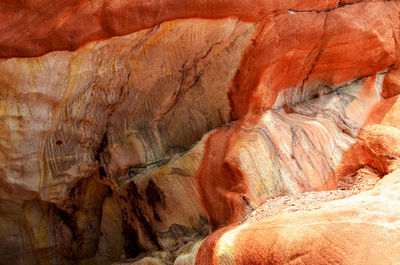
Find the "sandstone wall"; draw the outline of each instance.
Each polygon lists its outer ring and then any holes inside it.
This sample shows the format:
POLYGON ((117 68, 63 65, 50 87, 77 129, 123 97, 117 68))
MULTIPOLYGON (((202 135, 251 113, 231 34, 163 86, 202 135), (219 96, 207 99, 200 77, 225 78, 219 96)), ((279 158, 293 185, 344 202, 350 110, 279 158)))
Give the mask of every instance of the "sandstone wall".
MULTIPOLYGON (((160 255, 148 258, 154 262, 186 264, 242 264, 264 264, 261 260, 271 260, 270 264, 301 264, 327 245, 322 244, 303 253, 284 241, 273 247, 268 247, 281 232, 275 228, 274 223, 293 224, 285 235, 297 228, 295 221, 302 218, 307 225, 316 218, 326 218, 334 223, 351 216, 338 203, 326 210, 278 217, 257 225, 237 226, 246 215, 272 196, 336 189, 338 180, 366 166, 375 168, 379 178, 389 174, 394 184, 382 184, 376 192, 396 204, 399 198, 394 195, 400 152, 397 147, 400 140, 398 96, 400 91, 399 48, 399 1, 311 1, 289 0, 225 1, 97 1, 4 1, 0 3, 0 155, 0 256, 8 260, 8 264, 105 264, 155 251, 160 255), (234 249, 228 244, 238 234, 243 234, 234 249), (255 233, 266 243, 249 243, 255 233), (290 249, 283 256, 277 249, 287 245, 290 249), (254 252, 242 253, 247 243, 254 252), (217 230, 201 244, 200 240, 217 230)), ((378 213, 396 233, 382 235, 373 247, 379 249, 398 240, 398 226, 391 221, 398 212, 394 210, 386 216, 384 211, 378 213)), ((336 263, 375 264, 377 257, 366 261, 353 255, 366 249, 347 248, 341 259, 332 259, 336 263)), ((349 211, 358 215, 376 199, 379 206, 385 199, 370 196, 365 204, 349 198, 349 211)), ((312 229, 319 235, 339 240, 340 232, 334 235, 317 226, 303 232, 300 246, 308 245, 312 229)), ((386 264, 396 263, 400 249, 396 245, 384 253, 386 264)), ((350 236, 364 242, 375 238, 356 237, 365 229, 357 228, 350 236)), ((382 228, 369 228, 367 216, 360 221, 370 233, 380 232, 382 228)), ((325 259, 310 258, 313 264, 321 264, 325 259)))

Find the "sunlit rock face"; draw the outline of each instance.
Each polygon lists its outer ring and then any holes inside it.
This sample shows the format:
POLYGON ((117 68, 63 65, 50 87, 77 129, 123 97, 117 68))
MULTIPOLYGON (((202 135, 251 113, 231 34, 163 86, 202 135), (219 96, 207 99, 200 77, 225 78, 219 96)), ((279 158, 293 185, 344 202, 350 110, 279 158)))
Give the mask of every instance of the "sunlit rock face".
POLYGON ((345 199, 326 203, 319 209, 294 212, 286 211, 259 222, 250 224, 245 223, 235 227, 228 231, 217 231, 206 239, 197 255, 197 264, 333 264, 396 264, 400 257, 396 244, 400 238, 400 224, 397 217, 399 213, 399 197, 398 193, 400 176, 398 170, 386 176, 374 189, 345 199))
MULTIPOLYGON (((134 254, 141 249, 173 247, 179 242, 208 233, 208 222, 198 195, 192 164, 199 164, 202 153, 188 155, 186 161, 183 157, 170 168, 175 177, 164 182, 147 177, 142 182, 136 175, 153 167, 159 167, 171 160, 176 160, 208 131, 229 121, 230 106, 227 94, 247 42, 254 30, 254 25, 230 18, 218 21, 194 19, 166 22, 155 27, 125 36, 92 43, 74 52, 58 51, 36 58, 18 58, 2 59, 1 66, 3 91, 2 104, 2 199, 9 201, 30 200, 36 199, 50 203, 72 215, 76 212, 75 202, 71 195, 82 179, 94 179, 101 187, 119 191, 113 196, 119 201, 115 205, 123 207, 121 214, 124 219, 124 227, 127 237, 134 236, 132 245, 126 245, 134 254), (179 209, 178 213, 171 212, 171 209, 179 209), (185 174, 185 167, 191 168, 185 174)), ((90 223, 99 230, 101 216, 96 216, 96 223, 90 223)), ((99 210, 103 208, 101 198, 96 206, 99 210)), ((100 234, 91 236, 98 238, 100 234)))
POLYGON ((400 134, 399 1, 304 1, 299 0, 215 1, 82 1, 31 1, 0 3, 0 191, 0 256, 10 264, 109 264, 119 261, 126 264, 399 264, 400 258, 398 211, 398 172, 400 164, 400 134), (267 216, 256 223, 246 223, 245 216, 257 209, 268 197, 337 189, 338 180, 356 174, 360 168, 371 168, 381 182, 372 190, 335 202, 329 202, 319 209, 267 216))

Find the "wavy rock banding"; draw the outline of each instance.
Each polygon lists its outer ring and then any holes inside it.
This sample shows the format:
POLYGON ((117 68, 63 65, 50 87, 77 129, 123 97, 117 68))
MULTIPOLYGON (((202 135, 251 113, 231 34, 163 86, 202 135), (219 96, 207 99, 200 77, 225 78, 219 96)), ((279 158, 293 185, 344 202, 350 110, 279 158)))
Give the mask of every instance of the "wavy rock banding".
POLYGON ((398 211, 400 199, 397 195, 400 160, 400 134, 399 1, 313 1, 295 0, 219 1, 65 1, 61 3, 29 0, 21 2, 3 1, 0 5, 0 192, 0 256, 10 264, 174 264, 396 264, 400 262, 398 211), (305 209, 270 212, 253 221, 247 218, 278 196, 298 196, 341 188, 344 180, 369 179, 380 180, 371 190, 349 193, 348 197, 305 209))

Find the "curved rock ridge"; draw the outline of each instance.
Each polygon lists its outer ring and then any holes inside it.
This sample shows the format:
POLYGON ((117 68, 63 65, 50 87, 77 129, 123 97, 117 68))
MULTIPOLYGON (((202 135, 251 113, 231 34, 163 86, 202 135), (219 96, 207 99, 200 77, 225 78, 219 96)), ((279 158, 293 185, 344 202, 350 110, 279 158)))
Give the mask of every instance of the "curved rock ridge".
MULTIPOLYGON (((269 16, 289 10, 304 11, 314 10, 319 11, 332 9, 346 3, 337 0, 321 1, 282 0, 232 1, 215 1, 211 0, 203 1, 168 0, 164 1, 131 1, 109 0, 103 1, 99 0, 89 1, 69 0, 57 3, 49 1, 26 0, 28 1, 1 1, 0 6, 0 18, 3 22, 0 26, 0 30, 3 34, 0 38, 0 58, 15 57, 32 57, 56 50, 74 50, 91 41, 129 34, 144 29, 149 28, 166 21, 187 18, 195 18, 218 19, 230 17, 235 17, 248 22, 256 22, 265 16, 269 16)), ((361 2, 352 0, 346 2, 361 2)))
POLYGON ((397 208, 400 200, 397 195, 400 160, 400 132, 399 1, 305 1, 295 0, 219 1, 96 1, 65 1, 61 3, 29 0, 25 1, 4 1, 0 3, 0 188, 0 255, 11 264, 107 264, 126 259, 129 264, 399 264, 397 208), (291 212, 271 212, 256 222, 246 221, 246 217, 266 201, 277 196, 336 190, 342 178, 355 180, 364 169, 370 169, 371 177, 383 179, 373 189, 339 201, 323 203, 320 208, 291 212))
POLYGON ((396 112, 400 104, 399 96, 380 102, 371 114, 358 137, 360 141, 352 145, 343 156, 345 159, 338 168, 347 167, 347 173, 350 168, 372 165, 377 175, 383 177, 376 187, 369 191, 335 202, 323 204, 315 209, 295 210, 277 214, 255 222, 246 222, 238 226, 229 226, 219 230, 209 236, 203 243, 197 255, 196 264, 321 264, 325 263, 342 264, 397 264, 399 259, 399 252, 400 248, 397 243, 399 239, 399 224, 397 220, 399 198, 398 194, 400 167, 400 153, 398 149, 398 142, 400 141, 399 120, 396 112))
POLYGON ((367 119, 372 106, 379 102, 382 76, 373 76, 353 82, 328 94, 285 109, 267 111, 259 117, 256 123, 238 123, 229 128, 220 129, 210 136, 208 140, 202 164, 198 173, 200 189, 203 201, 206 206, 213 230, 239 221, 247 211, 251 210, 267 197, 280 194, 290 194, 310 190, 323 190, 336 188, 336 182, 344 173, 342 157, 350 147, 357 142, 357 137, 362 125, 367 119), (217 150, 224 150, 219 157, 210 155, 217 150), (353 109, 357 109, 358 113, 354 113, 353 109))

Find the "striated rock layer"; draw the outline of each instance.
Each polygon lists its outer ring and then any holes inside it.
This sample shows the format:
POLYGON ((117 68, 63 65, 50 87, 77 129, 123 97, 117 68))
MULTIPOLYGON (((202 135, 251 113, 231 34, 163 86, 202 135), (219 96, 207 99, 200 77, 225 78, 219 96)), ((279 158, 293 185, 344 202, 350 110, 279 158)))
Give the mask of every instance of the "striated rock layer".
POLYGON ((289 0, 225 1, 65 1, 61 3, 29 0, 0 3, 0 204, 0 257, 9 264, 109 264, 126 258, 129 264, 400 264, 398 212, 400 199, 397 195, 400 160, 400 134, 399 1, 311 1, 289 0), (370 169, 373 177, 382 179, 374 189, 341 200, 323 203, 319 209, 269 214, 254 223, 243 219, 267 200, 275 196, 336 189, 341 178, 357 178, 363 169, 370 169))

